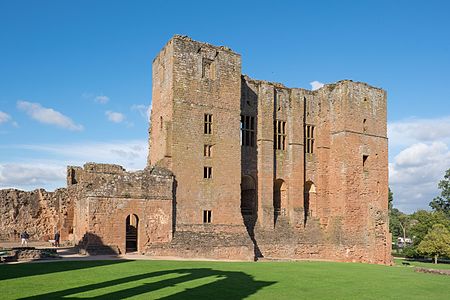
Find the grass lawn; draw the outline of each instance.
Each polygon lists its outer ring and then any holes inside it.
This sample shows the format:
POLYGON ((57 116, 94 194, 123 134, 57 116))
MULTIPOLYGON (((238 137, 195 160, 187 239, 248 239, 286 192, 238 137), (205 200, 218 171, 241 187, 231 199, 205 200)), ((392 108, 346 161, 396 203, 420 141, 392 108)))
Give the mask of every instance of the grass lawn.
POLYGON ((450 264, 444 264, 442 263, 434 264, 430 262, 424 262, 412 261, 401 259, 395 258, 394 261, 396 265, 402 265, 402 262, 405 261, 409 263, 412 266, 416 267, 420 267, 432 269, 441 269, 445 270, 450 269, 450 264))
POLYGON ((396 266, 391 267, 385 266, 362 264, 322 262, 236 262, 126 261, 74 261, 43 263, 32 263, 9 265, 0 265, 0 299, 54 299, 71 298, 121 299, 125 298, 142 299, 270 299, 433 299, 450 299, 450 276, 415 273, 412 267, 396 266))

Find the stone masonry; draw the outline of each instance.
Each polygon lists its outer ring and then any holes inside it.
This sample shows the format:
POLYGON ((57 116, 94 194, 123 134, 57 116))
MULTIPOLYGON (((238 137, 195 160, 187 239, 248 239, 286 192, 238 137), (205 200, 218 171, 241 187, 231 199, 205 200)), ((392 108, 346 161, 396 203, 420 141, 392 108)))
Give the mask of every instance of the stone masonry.
POLYGON ((153 61, 153 83, 149 165, 161 165, 173 171, 176 181, 174 238, 170 246, 159 250, 167 253, 196 252, 200 255, 220 247, 221 257, 243 254, 240 247, 248 245, 240 238, 244 232, 254 245, 250 256, 277 258, 313 258, 390 264, 390 235, 388 231, 388 208, 387 204, 388 174, 386 125, 386 92, 363 83, 346 80, 327 85, 316 91, 286 87, 281 84, 255 80, 241 74, 241 56, 229 49, 195 41, 187 37, 176 36, 170 40, 153 61), (228 243, 223 243, 220 237, 226 234, 228 243), (188 243, 192 240, 196 241, 194 246, 188 243))
POLYGON ((121 166, 89 163, 82 167, 68 167, 67 187, 54 192, 5 190, 0 191, 3 213, 0 217, 1 239, 8 239, 29 226, 38 228, 35 238, 45 238, 60 229, 63 239, 70 240, 91 253, 136 251, 150 255, 235 259, 323 259, 387 264, 391 263, 388 217, 388 172, 386 122, 386 92, 363 83, 346 80, 327 85, 315 91, 286 87, 282 84, 252 79, 241 74, 241 56, 228 48, 195 41, 185 36, 173 36, 153 61, 152 109, 149 136, 148 166, 143 171, 127 172, 121 166))

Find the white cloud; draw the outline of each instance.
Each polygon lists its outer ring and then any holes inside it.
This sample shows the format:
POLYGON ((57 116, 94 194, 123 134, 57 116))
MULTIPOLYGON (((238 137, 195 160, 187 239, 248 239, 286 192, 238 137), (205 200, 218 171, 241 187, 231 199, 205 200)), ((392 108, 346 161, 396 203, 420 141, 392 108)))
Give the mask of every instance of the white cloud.
POLYGON ((29 150, 39 153, 44 153, 51 157, 64 161, 68 164, 77 164, 91 161, 105 163, 114 163, 123 165, 124 167, 133 169, 145 167, 145 163, 147 154, 147 141, 143 140, 130 140, 132 141, 97 142, 72 143, 59 145, 60 144, 38 145, 22 145, 10 146, 18 149, 29 150))
POLYGON ((418 209, 429 209, 429 203, 433 198, 439 194, 438 183, 443 177, 444 173, 450 166, 450 116, 432 119, 425 119, 411 118, 388 123, 389 151, 390 151, 389 178, 390 186, 394 193, 394 206, 406 212, 412 212, 418 209))
POLYGON ((3 123, 5 123, 11 120, 11 116, 8 114, 4 112, 0 111, 0 124, 3 123))
POLYGON ((106 96, 102 95, 98 96, 97 96, 94 98, 95 102, 102 104, 107 104, 105 103, 109 102, 110 98, 106 96))
POLYGON ((310 82, 310 84, 311 86, 313 91, 319 89, 324 86, 324 83, 322 83, 318 81, 314 81, 310 82))
POLYGON ((128 170, 137 170, 145 168, 147 160, 148 145, 146 140, 125 140, 100 143, 98 142, 91 142, 64 144, 32 145, 16 145, 0 146, 0 148, 14 149, 16 153, 25 153, 24 157, 20 159, 20 162, 4 162, 0 161, 0 188, 15 188, 29 190, 37 188, 44 188, 48 190, 66 186, 66 169, 67 165, 75 165, 82 166, 87 162, 108 163, 121 165, 128 170), (32 152, 32 156, 28 154, 32 152))
POLYGON ((81 97, 87 99, 93 98, 95 95, 93 93, 87 92, 83 92, 85 93, 82 93, 81 97))
POLYGON ((151 104, 147 106, 142 104, 135 104, 131 106, 131 110, 133 111, 137 111, 142 117, 146 118, 146 120, 150 120, 151 106, 152 108, 151 104))
POLYGON ((65 182, 66 168, 63 166, 38 163, 39 164, 15 163, 7 163, 5 164, 0 164, 0 188, 17 188, 29 190, 46 186, 48 188, 52 189, 58 187, 52 184, 56 182, 65 182))
POLYGON ((124 121, 125 119, 125 115, 121 113, 117 112, 110 111, 106 111, 105 114, 107 117, 109 121, 116 123, 120 123, 124 121))
POLYGON ((389 165, 389 181, 394 194, 394 205, 400 209, 407 212, 411 212, 419 208, 427 208, 430 201, 439 194, 437 187, 437 183, 441 180, 445 172, 450 166, 450 151, 448 145, 439 141, 428 144, 422 143, 414 144, 408 147, 395 156, 393 160, 389 165))
POLYGON ((42 106, 38 103, 34 103, 20 100, 17 103, 17 108, 25 112, 32 118, 37 121, 41 123, 53 125, 63 128, 75 131, 83 130, 83 125, 75 124, 72 119, 55 110, 51 108, 46 108, 42 106))
POLYGON ((450 141, 450 116, 433 119, 416 119, 414 118, 388 123, 388 138, 389 136, 391 146, 405 146, 421 142, 430 142, 439 140, 450 141))

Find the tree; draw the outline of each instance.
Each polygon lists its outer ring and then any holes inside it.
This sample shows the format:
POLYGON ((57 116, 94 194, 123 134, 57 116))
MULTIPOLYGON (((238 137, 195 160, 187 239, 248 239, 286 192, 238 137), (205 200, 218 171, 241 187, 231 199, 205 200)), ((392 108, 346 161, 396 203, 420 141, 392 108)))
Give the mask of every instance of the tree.
POLYGON ((447 217, 443 212, 431 212, 423 210, 419 210, 409 216, 411 220, 410 223, 410 234, 413 238, 414 245, 416 246, 420 243, 435 224, 441 224, 450 230, 450 221, 447 217))
POLYGON ((388 197, 389 217, 389 229, 392 234, 393 241, 395 242, 397 241, 397 237, 401 236, 405 239, 407 235, 407 230, 409 226, 409 215, 405 214, 396 208, 393 207, 393 194, 389 187, 388 197))
POLYGON ((440 224, 435 224, 420 243, 417 249, 419 253, 421 253, 425 255, 434 257, 434 263, 437 264, 437 260, 439 256, 450 256, 450 232, 444 225, 440 224))
POLYGON ((438 183, 438 187, 441 191, 441 195, 434 198, 429 204, 431 208, 435 211, 441 211, 446 214, 449 219, 450 217, 450 169, 448 169, 445 174, 443 180, 442 180, 438 183))
POLYGON ((390 188, 389 186, 388 191, 388 206, 390 212, 393 208, 393 193, 390 188))
POLYGON ((395 208, 393 208, 389 213, 389 225, 391 234, 396 241, 397 237, 401 237, 406 238, 407 234, 407 231, 409 234, 409 216, 406 214, 395 208))

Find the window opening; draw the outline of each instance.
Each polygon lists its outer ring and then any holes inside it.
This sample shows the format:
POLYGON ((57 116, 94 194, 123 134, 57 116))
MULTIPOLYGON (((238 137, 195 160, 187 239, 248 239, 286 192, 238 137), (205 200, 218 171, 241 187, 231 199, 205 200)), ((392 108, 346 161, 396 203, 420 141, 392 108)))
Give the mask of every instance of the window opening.
POLYGON ((369 156, 367 155, 363 155, 363 168, 365 169, 367 166, 367 161, 369 156))
POLYGON ((204 117, 204 134, 212 134, 212 114, 205 114, 204 117))
POLYGON ((308 153, 313 153, 314 149, 314 131, 315 127, 312 125, 305 125, 305 152, 308 153))
POLYGON ((204 167, 204 179, 211 179, 212 177, 212 167, 204 167))
POLYGON ((286 122, 284 121, 276 120, 274 123, 274 148, 277 150, 285 150, 286 148, 286 122))
POLYGON ((249 116, 241 115, 241 145, 243 146, 247 146, 254 147, 255 145, 255 117, 251 116, 249 116))
POLYGON ((212 217, 212 211, 210 210, 203 210, 203 223, 211 223, 212 217))
POLYGON ((212 145, 204 145, 204 157, 211 157, 212 155, 212 145))
POLYGON ((215 74, 214 61, 206 58, 203 59, 202 68, 202 78, 211 79, 215 79, 215 74))

